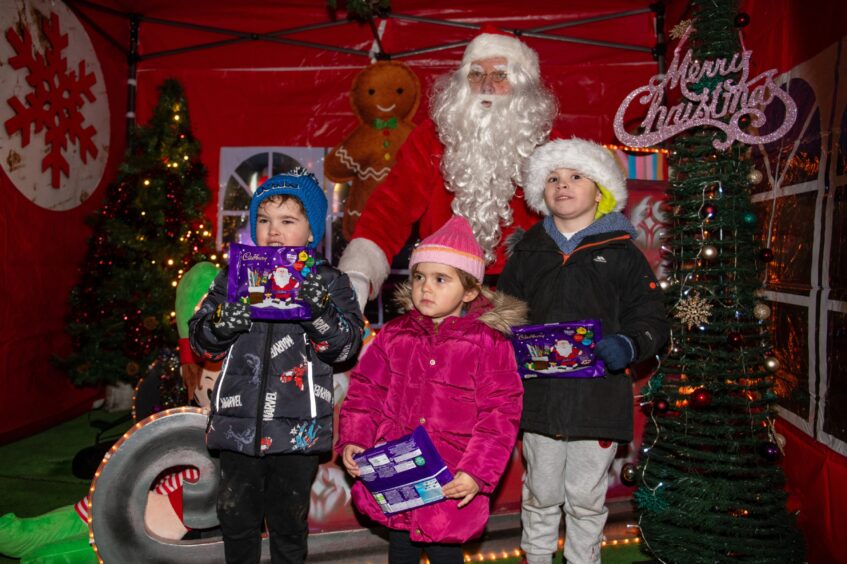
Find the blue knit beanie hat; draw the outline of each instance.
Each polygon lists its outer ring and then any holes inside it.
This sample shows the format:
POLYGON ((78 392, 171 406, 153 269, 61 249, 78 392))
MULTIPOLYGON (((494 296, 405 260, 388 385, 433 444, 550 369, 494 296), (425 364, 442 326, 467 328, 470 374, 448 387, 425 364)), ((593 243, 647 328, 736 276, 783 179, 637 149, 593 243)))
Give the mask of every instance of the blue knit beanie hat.
POLYGON ((327 210, 328 206, 326 196, 315 176, 304 168, 299 167, 289 172, 271 177, 258 187, 254 193, 250 205, 250 226, 252 240, 256 243, 256 224, 258 210, 262 202, 270 196, 279 195, 289 195, 295 197, 303 204, 309 224, 313 239, 307 246, 314 248, 319 244, 324 235, 327 210))

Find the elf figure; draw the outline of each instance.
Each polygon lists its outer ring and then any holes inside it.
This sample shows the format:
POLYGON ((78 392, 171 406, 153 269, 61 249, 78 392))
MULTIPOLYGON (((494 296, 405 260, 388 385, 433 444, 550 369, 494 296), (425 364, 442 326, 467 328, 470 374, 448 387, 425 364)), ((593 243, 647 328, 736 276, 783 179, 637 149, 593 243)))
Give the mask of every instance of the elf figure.
MULTIPOLYGON (((98 559, 89 543, 89 499, 87 495, 75 504, 64 506, 36 517, 20 518, 11 512, 0 517, 0 554, 20 559, 21 564, 96 564, 98 559)), ((189 531, 182 522, 182 487, 185 482, 196 482, 200 476, 194 468, 176 468, 156 481, 148 495, 144 518, 145 527, 157 536, 166 539, 182 539, 189 531)), ((177 288, 176 304, 178 333, 187 335, 187 325, 182 327, 204 297, 218 270, 213 264, 205 262, 196 265, 183 276, 177 288)), ((209 397, 220 370, 221 363, 203 363, 192 355, 187 343, 180 348, 181 373, 190 397, 201 407, 209 406, 209 397)))

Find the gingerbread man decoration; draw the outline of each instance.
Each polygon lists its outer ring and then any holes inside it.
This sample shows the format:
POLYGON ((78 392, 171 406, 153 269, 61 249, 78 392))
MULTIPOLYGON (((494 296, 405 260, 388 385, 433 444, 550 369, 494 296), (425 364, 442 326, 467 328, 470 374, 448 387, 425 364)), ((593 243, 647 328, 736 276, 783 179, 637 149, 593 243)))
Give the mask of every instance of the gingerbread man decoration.
POLYGON ((359 72, 355 78, 349 95, 352 108, 360 123, 341 143, 332 149, 325 159, 324 173, 327 178, 335 182, 351 182, 342 223, 342 233, 345 239, 350 240, 357 221, 370 195, 378 184, 385 179, 394 163, 397 151, 415 126, 411 119, 417 110, 420 99, 420 82, 414 72, 407 65, 394 61, 377 61, 359 72))

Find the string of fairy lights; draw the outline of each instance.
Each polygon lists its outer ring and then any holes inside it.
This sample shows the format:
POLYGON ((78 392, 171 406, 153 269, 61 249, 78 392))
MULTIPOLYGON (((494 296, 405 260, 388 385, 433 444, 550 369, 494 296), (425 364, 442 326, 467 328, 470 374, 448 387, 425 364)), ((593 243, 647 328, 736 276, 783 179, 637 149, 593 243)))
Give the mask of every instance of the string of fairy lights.
MULTIPOLYGON (((201 251, 196 240, 191 239, 201 237, 205 241, 213 237, 209 226, 204 219, 198 227, 188 229, 178 237, 180 243, 193 242, 192 250, 195 254, 201 251)), ((171 288, 176 288, 191 264, 184 264, 176 272, 170 282, 171 288)), ((208 258, 216 267, 221 268, 221 261, 228 262, 228 252, 222 252, 219 257, 217 252, 212 251, 208 258)), ((182 120, 183 105, 179 103, 172 105, 172 121, 179 124, 182 120)), ((180 160, 178 154, 176 159, 169 161, 169 157, 163 157, 163 163, 166 168, 180 169, 180 160)), ((176 261, 170 257, 165 260, 165 264, 169 267, 175 266, 176 261)), ((183 154, 181 160, 189 166, 191 160, 188 154, 183 154)), ((141 184, 145 187, 151 186, 151 178, 143 178, 141 184)), ((183 141, 186 137, 185 133, 180 133, 177 137, 183 141)), ((175 319, 176 311, 170 311, 169 318, 175 319)), ((154 266, 158 263, 155 258, 149 262, 154 266)), ((141 216, 146 215, 146 211, 142 211, 141 216)), ((138 236, 143 240, 143 235, 138 236)))
MULTIPOLYGON (((702 218, 699 228, 701 244, 695 256, 694 267, 685 271, 681 281, 672 276, 660 278, 659 284, 663 291, 668 292, 678 285, 675 300, 669 309, 674 312, 673 316, 689 329, 695 328, 704 331, 712 315, 712 310, 716 305, 726 309, 736 309, 738 305, 731 302, 727 303, 710 287, 696 284, 701 267, 716 259, 720 253, 717 244, 724 240, 723 228, 719 230, 716 241, 709 229, 711 221, 717 214, 714 202, 721 199, 724 193, 724 185, 720 181, 702 183, 701 188, 701 197, 698 213, 702 218), (708 298, 702 296, 701 292, 708 294, 708 298)), ((771 308, 763 301, 757 299, 752 309, 752 315, 762 326, 771 317, 771 308)), ((776 373, 780 368, 780 361, 770 352, 761 360, 769 373, 776 373)), ((760 249, 759 258, 766 267, 775 259, 772 250, 766 246, 760 249)), ((760 170, 752 169, 747 178, 750 184, 757 185, 764 179, 760 170)), ((652 400, 641 405, 653 405, 654 411, 664 414, 670 406, 666 401, 654 406, 652 400)), ((681 352, 675 341, 675 336, 672 328, 668 352, 673 355, 681 352)), ((747 212, 743 217, 744 224, 755 225, 759 220, 753 212, 747 212)), ((637 397, 650 397, 657 391, 655 387, 656 382, 651 380, 645 392, 637 397)), ((690 386, 680 386, 681 395, 691 395, 698 390, 690 386)), ((663 244, 660 249, 667 255, 674 256, 675 251, 663 244)), ((772 433, 781 450, 785 439, 780 435, 772 433)), ((731 343, 738 344, 739 338, 737 334, 729 333, 728 338, 731 343)), ((680 400, 674 407, 686 407, 689 400, 680 400)), ((775 209, 771 207, 769 225, 774 221, 775 209)), ((738 268, 738 253, 734 252, 734 267, 738 268)), ((762 281, 763 286, 767 275, 765 270, 762 281)), ((745 363, 746 357, 742 355, 740 359, 745 363)), ((747 366, 742 366, 742 373, 746 371, 747 366)), ((736 318, 743 313, 736 311, 736 318)), ((773 428, 772 418, 769 427, 773 428)), ((678 360, 685 360, 684 356, 678 360)))
MULTIPOLYGON (((519 558, 523 556, 523 552, 518 548, 508 550, 497 550, 469 553, 463 553, 464 561, 469 563, 476 562, 495 562, 501 560, 512 558, 519 558)), ((636 546, 641 543, 641 539, 636 536, 626 538, 605 540, 601 541, 601 548, 623 548, 629 546, 636 546)), ((558 549, 562 550, 564 546, 564 539, 560 538, 558 542, 558 549)), ((423 562, 426 564, 430 564, 429 558, 424 557, 423 562)))
MULTIPOLYGON (((682 272, 682 280, 666 277, 659 280, 660 287, 667 293, 678 285, 670 311, 688 329, 706 330, 714 307, 733 309, 738 307, 736 303, 726 302, 710 287, 697 284, 700 268, 716 259, 720 253, 718 245, 712 244, 712 234, 709 230, 710 223, 717 213, 713 202, 721 199, 724 193, 724 185, 720 181, 716 183, 706 182, 701 185, 698 213, 702 219, 699 226, 701 244, 697 250, 694 263, 696 267, 682 272)), ((671 409, 684 409, 690 405, 703 408, 709 405, 713 394, 705 387, 688 385, 686 374, 680 373, 678 390, 679 397, 671 405, 665 397, 655 398, 662 384, 653 379, 649 381, 645 392, 637 398, 648 397, 652 400, 640 402, 640 406, 649 406, 649 421, 656 432, 651 444, 642 447, 643 453, 648 453, 661 438, 661 428, 656 416, 667 413, 671 409)), ((654 494, 665 485, 662 480, 650 485, 647 478, 650 460, 647 456, 639 474, 632 463, 622 467, 621 480, 633 485, 639 476, 643 485, 654 494)), ((768 417, 764 423, 773 442, 781 452, 785 442, 785 438, 775 432, 772 417, 768 417)), ((753 307, 753 316, 763 324, 769 317, 771 312, 766 303, 759 301, 753 307)), ((780 366, 775 356, 769 355, 763 359, 764 365, 769 372, 776 372, 780 366)), ((671 329, 669 355, 678 355, 682 352, 671 329)), ((752 185, 762 182, 762 173, 753 168, 747 179, 752 185)), ((744 223, 756 224, 757 217, 749 212, 743 216, 744 223)), ((746 355, 740 355, 740 373, 747 373, 746 355)), ((720 228, 715 242, 723 242, 725 233, 720 228)), ((674 250, 663 245, 661 250, 671 256, 675 255, 674 250)), ((766 252, 762 252, 760 256, 767 262, 773 257, 766 252)), ((683 353, 678 359, 679 364, 684 365, 687 357, 683 353)), ((735 251, 733 268, 738 268, 738 255, 735 251)), ((750 513, 745 509, 739 509, 738 514, 743 517, 750 513)), ((730 333, 729 342, 738 342, 738 337, 730 333)), ((775 452, 769 448, 767 452, 770 458, 776 457, 775 452)), ((747 390, 745 397, 751 401, 755 398, 747 390)), ((662 559, 654 554, 654 558, 663 563, 662 559)), ((646 537, 643 542, 649 547, 646 537)))

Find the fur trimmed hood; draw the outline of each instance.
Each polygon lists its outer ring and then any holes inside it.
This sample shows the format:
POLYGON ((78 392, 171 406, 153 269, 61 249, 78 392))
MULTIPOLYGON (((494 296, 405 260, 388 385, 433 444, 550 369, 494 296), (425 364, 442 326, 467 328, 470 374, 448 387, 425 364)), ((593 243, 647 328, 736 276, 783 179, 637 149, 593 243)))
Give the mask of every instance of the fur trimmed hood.
POLYGON ((523 171, 523 185, 527 206, 546 217, 551 214, 544 201, 544 190, 546 177, 552 171, 559 168, 568 168, 578 171, 605 189, 609 194, 603 194, 604 199, 611 197, 614 201, 603 204, 602 199, 600 208, 605 213, 623 211, 627 198, 626 180, 623 170, 609 150, 597 143, 577 138, 551 141, 537 148, 525 163, 523 171))
MULTIPOLYGON (((477 315, 480 322, 506 336, 511 336, 513 327, 527 324, 528 309, 524 302, 499 291, 492 291, 482 286, 480 295, 472 302, 467 314, 471 316, 477 315)), ((414 310, 411 294, 411 286, 408 282, 404 282, 395 290, 394 301, 400 307, 402 314, 414 310)))

